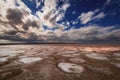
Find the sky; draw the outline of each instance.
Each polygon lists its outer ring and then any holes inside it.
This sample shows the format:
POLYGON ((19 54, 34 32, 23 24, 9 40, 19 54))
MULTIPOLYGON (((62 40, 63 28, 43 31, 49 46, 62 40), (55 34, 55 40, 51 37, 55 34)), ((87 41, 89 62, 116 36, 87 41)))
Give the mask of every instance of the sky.
POLYGON ((21 43, 19 42, 26 43, 48 43, 52 42, 62 43, 60 42, 67 43, 120 43, 120 0, 0 0, 0 43, 21 43))

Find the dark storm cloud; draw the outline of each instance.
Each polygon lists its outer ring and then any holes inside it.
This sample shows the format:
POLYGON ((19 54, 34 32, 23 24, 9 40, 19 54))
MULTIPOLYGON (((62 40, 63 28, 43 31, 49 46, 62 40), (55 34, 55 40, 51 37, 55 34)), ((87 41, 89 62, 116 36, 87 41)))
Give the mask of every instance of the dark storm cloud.
POLYGON ((20 33, 25 34, 27 32, 23 31, 20 31, 14 30, 12 31, 5 31, 5 34, 15 36, 18 34, 16 33, 20 33))
POLYGON ((8 9, 7 11, 7 15, 6 16, 10 23, 13 24, 17 24, 15 25, 20 24, 22 23, 22 20, 20 20, 24 17, 23 16, 22 12, 18 9, 17 8, 15 9, 8 9))
POLYGON ((8 20, 8 24, 12 26, 14 29, 19 30, 18 27, 15 26, 19 25, 23 24, 23 21, 22 20, 25 15, 23 10, 17 8, 11 9, 13 8, 9 8, 7 9, 7 13, 6 17, 8 20))
POLYGON ((39 35, 38 37, 35 33, 32 32, 20 31, 4 31, 4 33, 0 35, 0 39, 10 40, 15 41, 30 42, 28 43, 40 41, 39 42, 41 41, 43 42, 45 41, 41 38, 38 39, 39 35))
POLYGON ((8 31, 10 32, 5 32, 5 34, 11 35, 15 35, 19 32, 17 31, 8 31))
POLYGON ((28 17, 27 21, 23 22, 22 19, 24 20, 24 17, 28 16, 32 16, 28 13, 30 12, 25 11, 27 10, 16 8, 8 8, 7 11, 6 19, 7 17, 8 21, 4 21, 0 20, 0 23, 4 24, 2 25, 7 24, 14 28, 14 29, 19 31, 19 28, 17 28, 21 26, 21 28, 25 29, 23 30, 28 30, 29 28, 30 27, 39 28, 40 24, 41 23, 37 21, 33 19, 34 20, 30 20, 28 17), (18 25, 19 25, 19 26, 18 27, 18 25))
POLYGON ((37 36, 35 32, 32 32, 32 29, 31 31, 27 31, 29 28, 30 26, 33 30, 33 28, 39 29, 40 25, 40 22, 38 20, 34 19, 31 20, 30 18, 32 17, 35 18, 30 14, 29 13, 29 12, 24 9, 20 8, 8 8, 7 10, 6 8, 6 13, 8 13, 4 16, 6 16, 6 19, 2 19, 4 18, 1 14, 0 24, 1 28, 0 26, 0 39, 4 39, 16 41, 21 41, 28 42, 37 41, 37 36))
POLYGON ((30 28, 28 27, 39 28, 40 24, 37 24, 40 22, 38 22, 34 20, 35 21, 28 20, 27 22, 23 24, 23 28, 24 30, 28 30, 30 28))

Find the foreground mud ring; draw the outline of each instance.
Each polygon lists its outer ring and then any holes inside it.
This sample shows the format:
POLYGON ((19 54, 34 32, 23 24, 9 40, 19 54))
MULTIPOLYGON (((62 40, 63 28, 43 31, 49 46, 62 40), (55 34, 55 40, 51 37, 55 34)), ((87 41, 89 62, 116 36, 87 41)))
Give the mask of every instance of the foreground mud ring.
POLYGON ((70 63, 59 63, 58 66, 63 72, 70 73, 82 73, 84 69, 85 68, 76 64, 70 63))

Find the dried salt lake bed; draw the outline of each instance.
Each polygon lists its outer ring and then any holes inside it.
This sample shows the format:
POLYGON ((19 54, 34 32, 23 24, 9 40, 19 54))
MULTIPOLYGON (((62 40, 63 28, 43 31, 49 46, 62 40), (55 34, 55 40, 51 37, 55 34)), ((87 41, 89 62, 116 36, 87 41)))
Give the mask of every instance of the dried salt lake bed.
POLYGON ((118 45, 77 45, 71 44, 73 45, 66 44, 68 45, 58 44, 41 44, 37 45, 0 45, 0 80, 120 80, 120 46, 118 45))

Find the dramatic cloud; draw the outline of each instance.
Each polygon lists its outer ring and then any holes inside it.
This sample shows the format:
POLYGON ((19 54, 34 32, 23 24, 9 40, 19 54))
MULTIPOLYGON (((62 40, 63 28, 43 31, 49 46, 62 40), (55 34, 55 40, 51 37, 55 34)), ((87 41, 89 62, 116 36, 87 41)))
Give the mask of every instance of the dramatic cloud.
MULTIPOLYGON (((67 10, 71 4, 70 4, 69 0, 63 1, 65 0, 60 0, 62 1, 60 7, 58 7, 58 1, 56 0, 49 0, 51 1, 45 0, 40 0, 42 1, 36 0, 36 8, 37 8, 44 3, 44 6, 34 14, 31 11, 21 0, 1 0, 0 3, 0 40, 2 40, 4 42, 18 41, 25 42, 98 42, 115 42, 120 41, 120 28, 116 29, 116 26, 98 26, 94 24, 90 26, 91 25, 85 26, 79 26, 81 27, 76 29, 70 25, 71 23, 74 24, 78 24, 80 20, 81 24, 86 24, 92 21, 99 20, 105 17, 106 15, 105 13, 98 10, 90 11, 86 12, 82 12, 78 18, 79 20, 77 20, 65 21, 60 24, 58 22, 65 18, 65 14, 67 10), (69 25, 71 28, 67 30, 65 30, 69 25), (43 27, 47 27, 51 29, 46 29, 43 27), (16 6, 17 3, 20 6, 16 6), (10 40, 11 41, 6 41, 6 40, 10 40)), ((35 0, 30 0, 33 1, 35 0)))
POLYGON ((43 31, 42 29, 42 25, 39 19, 35 16, 30 13, 31 11, 25 6, 24 5, 21 1, 22 0, 13 0, 12 2, 8 0, 6 1, 2 0, 1 2, 0 0, 0 10, 1 14, 0 19, 0 38, 12 40, 30 40, 28 39, 32 40, 37 38, 36 34, 37 35, 38 35, 37 31, 43 31), (20 6, 16 7, 16 2, 20 2, 19 3, 20 6), (8 5, 10 4, 11 6, 9 7, 8 5))
POLYGON ((23 16, 22 11, 21 13, 19 9, 8 9, 7 11, 7 15, 6 16, 10 23, 13 24, 17 24, 15 25, 20 24, 22 23, 22 21, 23 16))
POLYGON ((27 20, 29 21, 25 21, 27 22, 23 24, 23 28, 24 30, 28 30, 29 28, 30 27, 34 27, 39 29, 40 23, 40 22, 33 20, 35 21, 27 20))
POLYGON ((50 28, 54 28, 60 25, 56 22, 63 20, 62 19, 64 18, 65 14, 65 13, 67 9, 70 5, 71 4, 67 1, 61 1, 63 2, 63 6, 62 4, 58 9, 57 4, 58 6, 58 1, 56 0, 51 0, 49 1, 45 0, 44 3, 44 7, 42 8, 42 12, 38 11, 36 13, 37 17, 38 15, 41 20, 43 24, 44 25, 49 27, 50 28))
POLYGON ((74 40, 88 40, 101 39, 102 40, 112 38, 112 37, 120 39, 119 37, 120 37, 119 33, 120 35, 120 29, 116 30, 114 30, 114 27, 107 27, 103 28, 105 27, 95 26, 86 26, 88 27, 83 27, 79 29, 76 30, 72 29, 70 31, 66 31, 66 32, 62 34, 64 35, 71 40, 71 39, 74 40))

